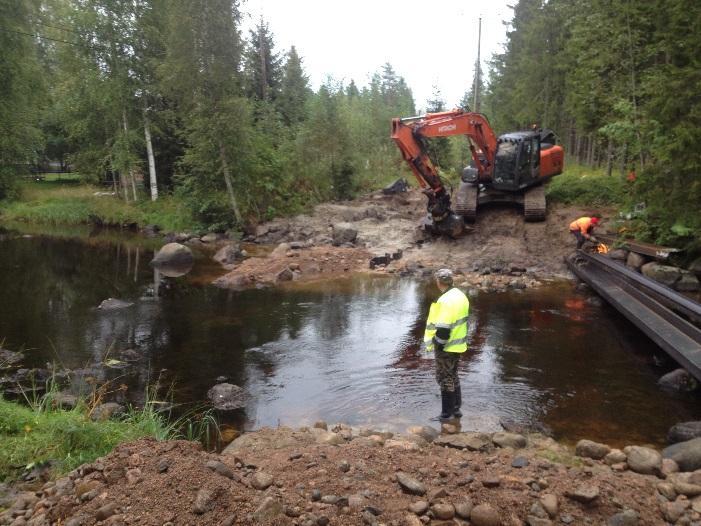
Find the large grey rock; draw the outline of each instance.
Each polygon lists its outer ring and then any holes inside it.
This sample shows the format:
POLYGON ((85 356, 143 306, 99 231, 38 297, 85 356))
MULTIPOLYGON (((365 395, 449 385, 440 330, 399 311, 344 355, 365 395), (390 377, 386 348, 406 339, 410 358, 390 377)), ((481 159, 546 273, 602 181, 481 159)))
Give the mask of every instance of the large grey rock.
POLYGON ((117 403, 112 402, 108 402, 99 405, 94 408, 90 415, 93 421, 104 421, 116 416, 123 414, 125 410, 123 406, 117 403))
POLYGON ((681 271, 679 268, 661 264, 654 262, 644 264, 641 268, 641 271, 643 275, 667 286, 672 287, 681 277, 681 271))
POLYGON ((669 446, 662 451, 662 456, 673 460, 678 464, 681 471, 694 471, 701 468, 701 438, 694 438, 694 439, 669 446))
POLYGON ((518 449, 526 447, 527 441, 523 435, 515 433, 501 432, 497 432, 492 435, 492 440, 494 443, 496 445, 503 448, 510 447, 516 449, 518 449))
POLYGON ((617 249, 612 250, 607 254, 609 258, 621 261, 626 261, 628 255, 628 251, 624 249, 617 249))
POLYGON ((178 243, 168 243, 167 245, 163 245, 156 255, 151 261, 151 265, 158 267, 162 266, 167 267, 174 267, 192 265, 193 260, 192 251, 187 247, 178 243))
POLYGON ((599 487, 591 485, 583 484, 574 489, 576 490, 566 492, 566 496, 576 501, 587 504, 592 502, 599 497, 600 492, 599 487))
POLYGON ((223 265, 230 265, 243 258, 239 245, 233 244, 227 244, 218 250, 213 257, 215 261, 223 265))
POLYGON ((698 277, 701 277, 701 257, 699 257, 693 261, 688 267, 688 270, 693 273, 698 277))
POLYGON ((471 510, 470 519, 472 526, 501 526, 502 522, 497 511, 489 504, 480 504, 476 506, 471 510))
POLYGON ((701 437, 701 421, 691 421, 687 422, 677 423, 668 430, 667 441, 671 444, 687 441, 696 438, 701 437))
POLYGON ((645 256, 638 254, 634 252, 629 252, 626 261, 626 265, 631 268, 638 270, 648 261, 645 256))
POLYGON ((333 225, 333 234, 332 236, 334 245, 341 245, 345 243, 354 243, 357 237, 358 233, 357 229, 354 228, 352 224, 348 223, 337 223, 333 225))
POLYGON ((576 445, 576 455, 582 457, 590 458, 598 460, 602 459, 612 450, 608 445, 588 440, 580 440, 576 445))
POLYGON ((431 509, 435 517, 440 520, 448 520, 452 519, 455 515, 455 509, 453 505, 449 503, 436 503, 431 506, 431 509))
POLYGON ((219 410, 230 410, 239 409, 245 407, 245 392, 241 387, 227 383, 221 383, 212 387, 207 393, 207 395, 215 408, 219 410))
POLYGON ((402 472, 396 473, 397 481, 402 488, 402 489, 411 494, 420 496, 426 494, 426 486, 419 481, 402 472))
POLYGON ((442 435, 434 440, 434 444, 442 446, 447 446, 459 449, 466 449, 470 451, 486 451, 490 449, 492 442, 488 434, 480 433, 458 433, 460 434, 446 435, 442 435))
POLYGON ((267 473, 259 471, 252 476, 251 481, 251 485, 256 489, 261 491, 266 489, 272 485, 274 481, 273 476, 267 473))
POLYGON ((686 392, 694 391, 698 388, 698 383, 694 377, 683 368, 679 368, 662 376, 658 381, 658 385, 664 388, 669 389, 686 392))
POLYGON ((691 272, 682 270, 680 279, 674 284, 674 289, 678 291, 685 292, 695 292, 701 290, 701 285, 697 277, 691 272))
POLYGON ((13 365, 23 360, 24 356, 21 352, 15 352, 0 348, 0 369, 9 365, 13 365))
POLYGON ((638 446, 625 447, 624 451, 627 456, 627 462, 630 469, 637 473, 648 475, 656 475, 661 472, 662 462, 662 455, 658 452, 650 448, 638 446))

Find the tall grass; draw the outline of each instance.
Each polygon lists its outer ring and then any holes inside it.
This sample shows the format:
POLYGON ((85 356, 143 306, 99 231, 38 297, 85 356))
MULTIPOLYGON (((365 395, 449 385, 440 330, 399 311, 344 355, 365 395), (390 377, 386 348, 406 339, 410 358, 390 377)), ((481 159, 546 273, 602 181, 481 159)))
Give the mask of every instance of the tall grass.
POLYGON ((174 196, 162 196, 154 203, 144 196, 137 202, 126 202, 116 196, 98 195, 106 190, 100 187, 69 182, 43 182, 26 182, 21 185, 20 198, 13 201, 0 202, 0 217, 7 221, 22 221, 45 224, 60 225, 101 223, 107 225, 120 225, 136 223, 138 225, 156 224, 165 230, 171 231, 194 230, 199 228, 186 204, 174 196))
POLYGON ((153 437, 158 440, 181 439, 201 441, 206 445, 216 444, 219 438, 219 427, 211 410, 201 411, 193 410, 178 418, 172 418, 170 413, 158 410, 162 404, 155 399, 155 388, 149 388, 146 401, 142 408, 130 407, 122 417, 109 420, 93 421, 90 416, 103 397, 98 393, 80 401, 73 410, 62 410, 55 405, 57 387, 50 381, 48 391, 42 396, 33 396, 34 391, 25 391, 23 403, 9 401, 0 396, 0 480, 17 478, 22 472, 36 465, 51 462, 54 475, 67 472, 82 464, 107 454, 120 443, 146 437, 153 437))

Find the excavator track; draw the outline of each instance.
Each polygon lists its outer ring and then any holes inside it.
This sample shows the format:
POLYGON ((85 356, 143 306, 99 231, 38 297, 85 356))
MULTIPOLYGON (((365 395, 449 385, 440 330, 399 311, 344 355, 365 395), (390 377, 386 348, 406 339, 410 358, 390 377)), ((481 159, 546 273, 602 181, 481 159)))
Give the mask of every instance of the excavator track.
POLYGON ((478 188, 474 185, 467 183, 461 182, 455 197, 455 204, 454 209, 457 214, 463 216, 465 222, 471 223, 475 221, 477 212, 478 194, 478 188))
POLYGON ((527 222, 538 222, 546 220, 546 205, 545 188, 542 184, 526 191, 524 195, 524 217, 527 222))

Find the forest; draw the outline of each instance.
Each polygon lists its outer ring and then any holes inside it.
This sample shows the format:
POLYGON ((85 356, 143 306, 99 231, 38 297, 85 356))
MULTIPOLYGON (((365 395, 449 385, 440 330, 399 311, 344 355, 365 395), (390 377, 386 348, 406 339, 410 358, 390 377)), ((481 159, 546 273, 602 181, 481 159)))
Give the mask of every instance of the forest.
MULTIPOLYGON (((185 203, 194 216, 211 230, 232 228, 278 215, 301 213, 317 202, 348 198, 408 174, 389 136, 390 118, 460 106, 485 113, 498 133, 537 125, 553 129, 568 153, 567 163, 598 169, 619 181, 635 173, 615 204, 633 211, 633 228, 640 237, 665 243, 698 244, 701 221, 701 126, 701 34, 701 4, 690 0, 635 2, 628 0, 517 0, 502 52, 491 57, 485 86, 479 65, 475 66, 480 98, 474 99, 474 86, 466 86, 463 101, 444 101, 437 86, 430 101, 415 101, 410 87, 390 63, 368 65, 368 83, 329 78, 315 90, 305 72, 303 50, 278 48, 267 21, 259 19, 251 31, 244 32, 239 0, 0 0, 0 199, 15 199, 20 178, 32 167, 50 160, 67 164, 87 182, 107 184, 127 203, 174 195, 185 203)), ((432 153, 448 179, 457 175, 466 161, 467 150, 450 141, 436 143, 432 153)))

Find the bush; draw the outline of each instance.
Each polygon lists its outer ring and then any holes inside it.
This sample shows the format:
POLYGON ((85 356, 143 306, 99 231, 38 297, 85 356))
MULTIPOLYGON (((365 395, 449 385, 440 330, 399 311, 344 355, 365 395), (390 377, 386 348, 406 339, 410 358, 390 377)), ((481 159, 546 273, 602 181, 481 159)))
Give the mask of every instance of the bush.
POLYGON ((576 165, 567 166, 563 173, 553 178, 548 184, 546 188, 548 198, 552 201, 568 204, 575 204, 594 207, 603 206, 610 206, 621 207, 628 203, 626 181, 617 175, 607 176, 603 170, 576 165))

